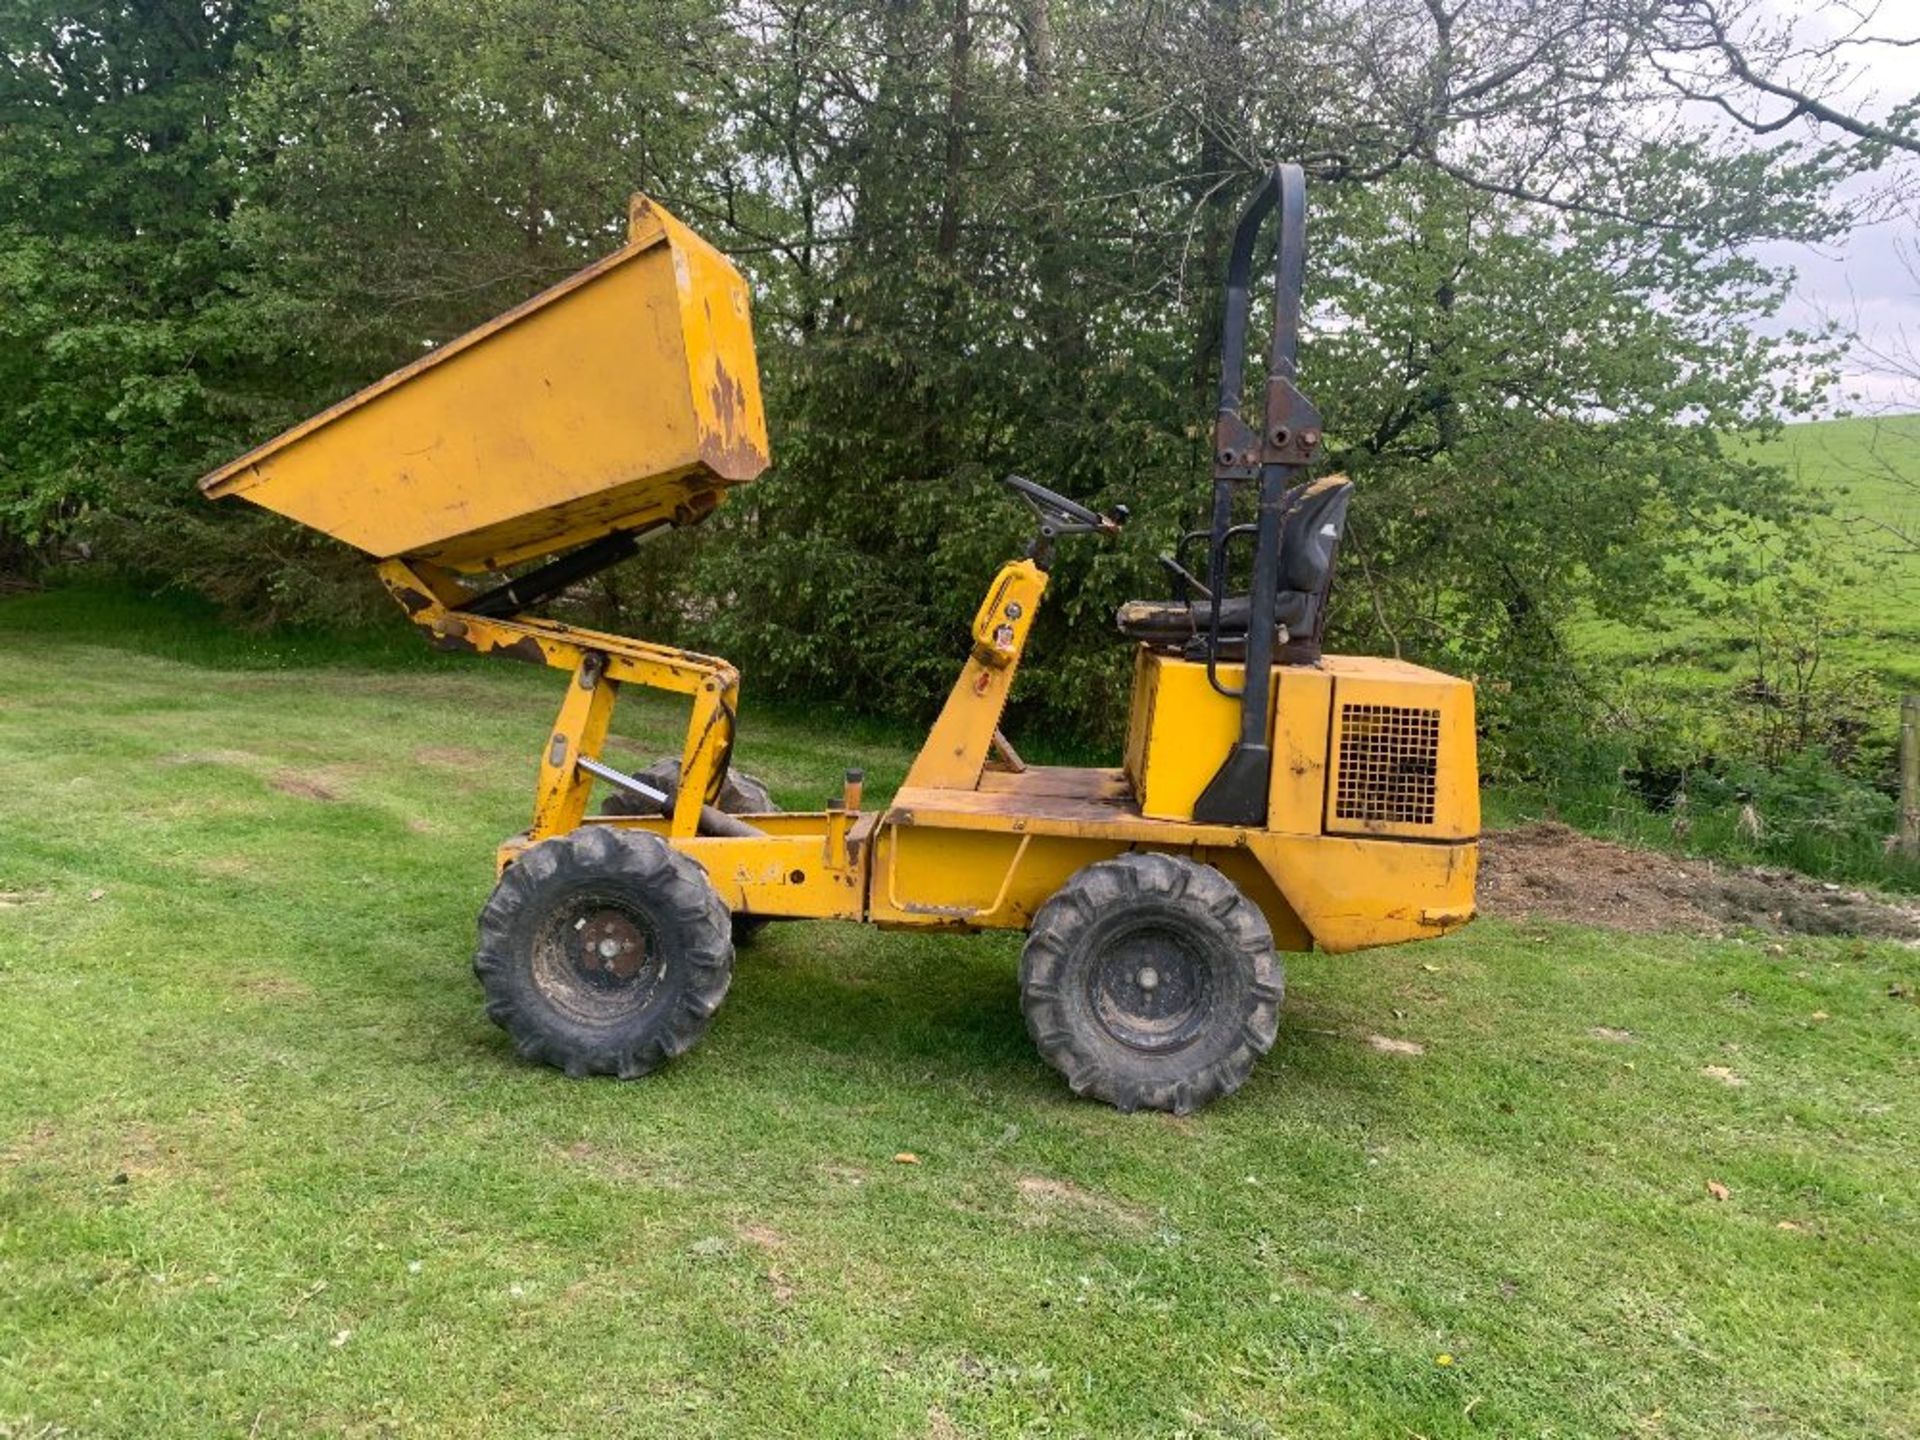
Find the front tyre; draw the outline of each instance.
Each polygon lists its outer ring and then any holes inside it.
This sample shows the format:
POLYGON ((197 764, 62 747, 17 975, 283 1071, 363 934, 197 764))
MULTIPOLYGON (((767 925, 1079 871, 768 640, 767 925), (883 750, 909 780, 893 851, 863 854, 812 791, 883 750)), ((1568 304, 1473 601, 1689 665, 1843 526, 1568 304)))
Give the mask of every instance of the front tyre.
POLYGON ((1075 1091, 1128 1111, 1146 1108, 1185 1114, 1237 1089, 1275 1040, 1284 979, 1266 919, 1220 871, 1180 856, 1131 852, 1087 867, 1071 878, 1037 913, 1021 961, 1022 1007, 1037 1047, 1075 1091))
POLYGON ((733 957, 728 911, 699 865, 652 835, 590 825, 529 848, 506 870, 482 912, 474 968, 485 991, 487 1015, 509 1033, 521 1055, 564 1069, 571 1077, 600 1074, 637 1078, 692 1047, 704 1033, 729 986, 733 957))

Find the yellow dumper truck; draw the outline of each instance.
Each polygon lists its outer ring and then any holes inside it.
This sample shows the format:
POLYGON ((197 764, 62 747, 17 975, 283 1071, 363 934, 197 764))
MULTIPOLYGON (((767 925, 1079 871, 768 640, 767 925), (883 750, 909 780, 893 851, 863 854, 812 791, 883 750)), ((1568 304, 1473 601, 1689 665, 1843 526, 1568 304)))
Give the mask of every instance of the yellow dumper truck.
POLYGON ((1444 935, 1472 918, 1479 818, 1472 687, 1400 661, 1322 655, 1323 614, 1352 487, 1340 477, 1306 478, 1322 444, 1320 416, 1294 383, 1304 237, 1304 181, 1294 166, 1267 175, 1240 217, 1229 264, 1210 524, 1163 557, 1174 597, 1125 605, 1117 618, 1136 655, 1126 754, 1117 769, 1026 765, 999 729, 1059 543, 1112 534, 1122 523, 1017 475, 1006 483, 1034 512, 1034 543, 989 581, 955 685, 903 785, 883 809, 865 805, 858 771, 824 810, 784 813, 731 765, 740 676, 725 660, 542 618, 541 604, 632 551, 647 532, 698 524, 770 462, 745 281, 724 257, 645 197, 636 197, 622 249, 205 477, 208 497, 241 497, 358 547, 437 648, 541 663, 566 673, 564 699, 541 748, 530 827, 502 843, 474 963, 490 1013, 526 1055, 579 1075, 642 1076, 699 1041, 729 988, 737 941, 768 919, 846 920, 894 927, 1025 930, 1021 1000, 1036 1046, 1076 1092, 1122 1107, 1187 1111, 1236 1089, 1274 1040, 1283 993, 1282 951, 1345 951, 1444 935), (601 758, 616 698, 630 684, 686 696, 689 726, 679 756, 636 776, 601 758), (1274 312, 1262 403, 1246 406, 1245 356, 1256 243, 1276 209, 1274 312))

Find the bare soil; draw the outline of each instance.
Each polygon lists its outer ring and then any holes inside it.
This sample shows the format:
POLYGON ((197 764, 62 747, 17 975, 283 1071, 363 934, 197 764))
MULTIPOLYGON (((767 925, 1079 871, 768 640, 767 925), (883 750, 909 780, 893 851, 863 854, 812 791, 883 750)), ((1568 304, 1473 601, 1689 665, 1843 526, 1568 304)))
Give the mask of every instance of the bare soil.
POLYGON ((272 788, 282 793, 301 798, 324 802, 333 802, 339 798, 335 791, 318 780, 288 769, 281 769, 270 775, 267 782, 272 788))
POLYGON ((1036 1175, 1023 1175, 1016 1180, 1018 1195, 1030 1208, 1030 1214, 1037 1216, 1077 1211, 1132 1227, 1145 1226, 1149 1217, 1138 1209, 1065 1180, 1036 1175))
POLYGON ((1881 896, 1783 870, 1735 866, 1635 849, 1589 836, 1555 822, 1540 822, 1482 837, 1478 903, 1483 914, 1565 921, 1645 934, 1668 932, 1713 935, 1744 927, 1782 934, 1855 936, 1920 941, 1920 903, 1881 896))

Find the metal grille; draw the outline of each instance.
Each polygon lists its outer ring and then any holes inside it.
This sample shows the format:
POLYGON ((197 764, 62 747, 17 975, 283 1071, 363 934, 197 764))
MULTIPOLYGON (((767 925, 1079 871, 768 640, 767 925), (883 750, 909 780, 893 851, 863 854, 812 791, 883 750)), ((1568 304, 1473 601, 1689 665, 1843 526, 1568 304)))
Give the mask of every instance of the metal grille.
POLYGON ((1440 710, 1369 704, 1346 703, 1341 708, 1335 819, 1350 821, 1426 825, 1434 823, 1440 720, 1440 710))

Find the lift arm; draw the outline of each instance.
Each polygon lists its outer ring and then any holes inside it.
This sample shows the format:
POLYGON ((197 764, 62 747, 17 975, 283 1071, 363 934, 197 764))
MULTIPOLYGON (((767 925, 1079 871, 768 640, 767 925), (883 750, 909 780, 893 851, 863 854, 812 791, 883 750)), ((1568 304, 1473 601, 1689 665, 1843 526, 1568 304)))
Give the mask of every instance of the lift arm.
POLYGON ((583 820, 595 771, 583 762, 597 762, 620 682, 689 695, 694 703, 669 833, 678 839, 698 834, 703 806, 724 776, 734 733, 739 674, 729 663, 718 658, 545 619, 482 614, 470 607, 480 598, 449 573, 429 564, 392 559, 378 565, 379 577, 414 622, 426 630, 436 648, 448 651, 500 655, 571 672, 574 676, 543 758, 530 840, 569 832, 583 820))

